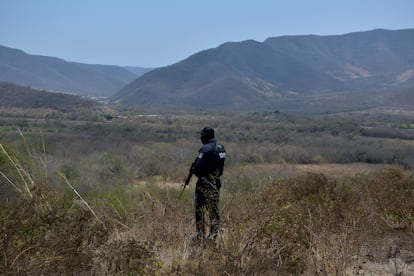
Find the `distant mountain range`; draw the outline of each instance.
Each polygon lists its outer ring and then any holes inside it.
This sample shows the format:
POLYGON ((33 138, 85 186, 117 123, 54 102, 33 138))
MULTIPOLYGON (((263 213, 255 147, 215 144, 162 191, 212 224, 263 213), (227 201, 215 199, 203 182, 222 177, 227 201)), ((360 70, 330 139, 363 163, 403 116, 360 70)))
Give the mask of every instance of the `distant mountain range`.
POLYGON ((108 65, 93 65, 66 61, 58 58, 28 54, 20 50, 0 46, 0 81, 10 82, 35 88, 70 93, 87 96, 111 96, 123 87, 141 75, 151 70, 151 68, 128 67, 124 67, 108 65))
POLYGON ((251 40, 225 43, 218 47, 197 53, 184 60, 170 66, 156 69, 140 77, 122 89, 111 98, 113 103, 131 107, 163 107, 209 109, 253 109, 262 108, 299 109, 305 105, 311 110, 312 106, 317 107, 349 109, 383 104, 404 89, 414 97, 410 88, 414 86, 414 29, 396 30, 377 30, 352 33, 342 35, 320 36, 313 35, 273 37, 261 42, 251 40))
POLYGON ((134 67, 125 67, 106 65, 93 65, 66 61, 58 58, 28 54, 23 51, 0 46, 0 80, 40 89, 91 96, 111 96, 111 103, 125 107, 236 110, 278 109, 282 111, 325 112, 342 111, 368 108, 387 105, 397 105, 414 106, 414 29, 396 30, 378 30, 326 36, 311 35, 271 37, 262 42, 252 40, 225 43, 216 48, 201 51, 175 64, 157 69, 134 67))

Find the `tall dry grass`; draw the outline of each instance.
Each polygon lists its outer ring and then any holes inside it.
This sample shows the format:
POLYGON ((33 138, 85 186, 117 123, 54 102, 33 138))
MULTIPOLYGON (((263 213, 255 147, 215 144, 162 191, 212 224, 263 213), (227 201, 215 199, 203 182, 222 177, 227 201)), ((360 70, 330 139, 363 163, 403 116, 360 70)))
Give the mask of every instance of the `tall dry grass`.
POLYGON ((308 173, 293 176, 277 173, 267 178, 260 178, 246 168, 235 166, 230 167, 221 194, 221 230, 216 242, 204 241, 200 246, 194 243, 193 186, 184 191, 182 198, 178 198, 180 187, 163 187, 156 178, 141 184, 132 181, 121 174, 111 174, 117 184, 117 177, 122 178, 123 185, 106 186, 96 192, 90 191, 84 196, 76 187, 82 184, 82 178, 73 185, 67 177, 60 177, 59 185, 51 187, 49 182, 53 173, 44 166, 46 156, 41 149, 38 153, 27 143, 22 152, 1 144, 1 182, 9 188, 1 203, 0 210, 1 227, 0 231, 1 253, 0 273, 7 274, 152 275, 355 275, 367 261, 378 264, 393 262, 395 272, 408 272, 414 255, 413 223, 414 205, 413 201, 414 179, 411 172, 394 169, 389 169, 373 174, 359 174, 350 177, 332 178, 322 174, 308 173))
POLYGON ((80 274, 91 273, 99 275, 128 271, 133 271, 145 274, 153 272, 159 265, 151 248, 146 242, 132 239, 116 241, 109 238, 111 233, 118 230, 119 225, 124 225, 113 215, 113 208, 104 208, 96 209, 99 205, 92 207, 68 180, 64 174, 60 173, 61 186, 52 188, 49 182, 51 178, 45 165, 46 154, 44 150, 39 153, 22 135, 23 144, 23 150, 14 149, 0 143, 0 172, 3 195, 0 204, 0 218, 1 224, 0 233, 1 255, 0 270, 1 274, 38 274, 80 274))

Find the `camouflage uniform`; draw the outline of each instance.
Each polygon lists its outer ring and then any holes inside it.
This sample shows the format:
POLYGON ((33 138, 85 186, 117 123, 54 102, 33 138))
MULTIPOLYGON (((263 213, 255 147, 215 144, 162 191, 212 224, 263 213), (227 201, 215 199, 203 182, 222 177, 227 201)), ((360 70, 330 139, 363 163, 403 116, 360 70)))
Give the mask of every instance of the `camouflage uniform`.
POLYGON ((199 154, 194 163, 192 168, 193 172, 198 178, 195 190, 195 215, 197 235, 199 239, 204 238, 206 231, 205 227, 206 211, 209 215, 210 225, 209 237, 215 239, 218 233, 220 218, 218 206, 219 202, 219 193, 221 185, 220 177, 223 173, 224 163, 226 157, 226 153, 223 145, 217 143, 216 139, 214 139, 214 129, 208 127, 204 127, 200 134, 203 145, 199 150, 199 154))

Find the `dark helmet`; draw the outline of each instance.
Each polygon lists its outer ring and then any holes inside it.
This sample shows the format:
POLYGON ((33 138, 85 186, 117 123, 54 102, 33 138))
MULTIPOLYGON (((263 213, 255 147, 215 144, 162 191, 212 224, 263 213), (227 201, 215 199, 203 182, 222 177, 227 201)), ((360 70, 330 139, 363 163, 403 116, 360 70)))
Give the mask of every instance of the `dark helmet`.
POLYGON ((214 130, 213 128, 209 127, 205 127, 201 130, 200 135, 201 142, 204 144, 207 144, 209 140, 213 139, 215 137, 214 130))

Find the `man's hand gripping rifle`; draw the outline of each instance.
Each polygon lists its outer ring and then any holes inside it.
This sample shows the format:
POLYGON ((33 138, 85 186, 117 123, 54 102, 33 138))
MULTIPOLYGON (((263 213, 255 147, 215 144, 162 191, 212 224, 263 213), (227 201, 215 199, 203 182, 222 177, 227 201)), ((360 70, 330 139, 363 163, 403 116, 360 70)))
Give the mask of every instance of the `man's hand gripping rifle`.
POLYGON ((193 174, 194 174, 194 170, 195 162, 193 162, 189 170, 189 172, 184 182, 183 187, 179 195, 179 197, 180 199, 187 185, 189 185, 191 179, 193 174))

